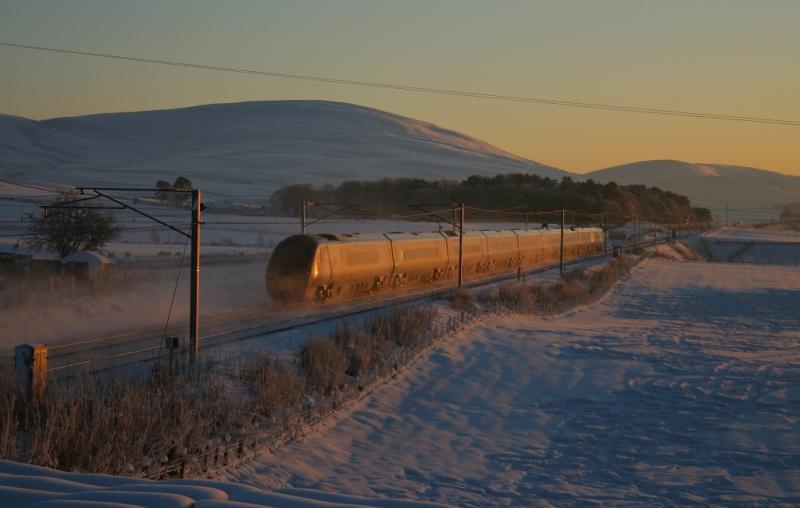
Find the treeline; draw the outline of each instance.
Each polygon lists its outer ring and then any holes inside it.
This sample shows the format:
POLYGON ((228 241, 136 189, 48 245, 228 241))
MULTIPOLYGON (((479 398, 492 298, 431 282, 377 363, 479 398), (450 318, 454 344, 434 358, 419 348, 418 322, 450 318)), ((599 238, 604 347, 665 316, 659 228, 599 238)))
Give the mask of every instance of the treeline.
POLYGON ((413 178, 387 178, 371 181, 365 180, 347 181, 336 186, 325 184, 318 187, 311 184, 297 184, 278 189, 270 198, 270 207, 288 211, 296 209, 301 199, 324 203, 357 203, 363 208, 384 215, 410 213, 409 204, 436 204, 465 203, 470 206, 491 209, 505 209, 516 208, 527 211, 550 211, 562 208, 593 213, 609 212, 612 222, 625 222, 623 216, 636 214, 644 220, 656 220, 665 222, 684 223, 688 220, 694 222, 712 222, 711 211, 705 208, 692 207, 687 197, 657 188, 640 185, 619 185, 613 182, 604 184, 590 180, 576 181, 566 176, 559 180, 528 174, 506 174, 489 177, 473 176, 461 181, 445 180, 430 181, 413 178))
POLYGON ((790 222, 796 221, 800 221, 800 203, 791 203, 793 204, 786 205, 780 214, 780 220, 790 222))
POLYGON ((186 191, 192 190, 192 181, 185 177, 179 176, 172 185, 168 181, 160 180, 156 182, 156 187, 155 198, 159 200, 162 204, 171 204, 178 207, 182 206, 188 201, 190 196, 186 191))

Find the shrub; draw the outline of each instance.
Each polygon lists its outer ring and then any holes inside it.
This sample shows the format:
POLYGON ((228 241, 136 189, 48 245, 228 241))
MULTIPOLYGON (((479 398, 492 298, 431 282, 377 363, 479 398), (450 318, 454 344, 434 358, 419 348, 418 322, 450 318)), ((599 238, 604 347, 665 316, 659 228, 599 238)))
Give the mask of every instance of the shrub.
POLYGON ((373 315, 364 327, 353 329, 343 326, 328 336, 312 340, 290 360, 263 354, 233 360, 219 358, 175 374, 173 366, 156 364, 146 375, 137 369, 124 378, 109 373, 51 381, 44 401, 34 404, 19 394, 11 369, 0 369, 0 458, 21 461, 59 469, 117 474, 136 469, 159 478, 173 473, 176 463, 190 469, 199 467, 200 457, 208 458, 209 447, 216 443, 229 441, 231 432, 246 436, 249 430, 272 430, 268 444, 278 443, 304 423, 339 403, 340 398, 313 400, 316 394, 328 395, 343 389, 346 396, 361 388, 376 375, 389 374, 397 365, 410 361, 414 353, 431 342, 436 312, 426 308, 404 308, 373 315), (344 389, 348 374, 359 383, 344 389))
POLYGON ((403 348, 413 348, 421 346, 430 336, 430 331, 435 321, 436 311, 430 308, 421 308, 401 307, 389 312, 376 314, 373 319, 369 332, 372 336, 384 341, 393 341, 397 345, 403 348))
POLYGON ((23 402, 18 397, 2 403, 6 423, 0 427, 13 435, 2 451, 5 457, 59 469, 114 473, 122 472, 126 463, 147 458, 158 461, 161 456, 172 457, 184 450, 201 447, 208 437, 217 435, 230 425, 235 413, 222 385, 206 372, 199 370, 168 379, 157 374, 141 379, 124 379, 110 374, 51 383, 45 400, 39 404, 23 402))
POLYGON ((345 323, 337 326, 331 337, 344 351, 348 360, 347 375, 355 377, 361 376, 369 372, 372 368, 375 361, 379 359, 378 349, 381 342, 379 338, 366 334, 364 330, 359 330, 354 333, 348 324, 345 323))
POLYGON ((497 293, 497 299, 501 307, 510 310, 532 310, 536 299, 535 294, 530 287, 507 285, 503 285, 498 288, 497 293))
POLYGON ((353 338, 349 352, 350 354, 349 363, 347 374, 354 377, 362 377, 372 372, 378 367, 382 360, 391 355, 391 350, 388 343, 378 341, 364 333, 360 333, 353 338))
POLYGON ((317 392, 328 395, 340 388, 344 383, 348 365, 345 351, 335 338, 314 339, 300 349, 300 362, 308 384, 317 392))
POLYGON ((245 360, 239 371, 239 377, 249 389, 252 396, 251 404, 255 413, 271 418, 281 412, 297 407, 303 397, 304 391, 304 382, 297 374, 293 365, 284 360, 275 359, 267 353, 261 353, 245 360))
POLYGON ((459 288, 453 290, 450 295, 450 300, 452 307, 456 310, 466 312, 470 312, 474 311, 476 307, 475 300, 471 293, 459 288))

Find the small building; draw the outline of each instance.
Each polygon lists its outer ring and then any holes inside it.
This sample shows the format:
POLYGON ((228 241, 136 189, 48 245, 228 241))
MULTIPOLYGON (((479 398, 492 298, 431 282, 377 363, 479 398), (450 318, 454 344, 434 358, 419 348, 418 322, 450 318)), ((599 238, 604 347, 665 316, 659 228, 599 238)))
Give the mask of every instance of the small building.
POLYGON ((62 269, 65 274, 72 274, 76 280, 88 282, 95 286, 103 285, 110 280, 110 266, 114 263, 110 259, 98 253, 90 251, 78 251, 61 259, 62 269))

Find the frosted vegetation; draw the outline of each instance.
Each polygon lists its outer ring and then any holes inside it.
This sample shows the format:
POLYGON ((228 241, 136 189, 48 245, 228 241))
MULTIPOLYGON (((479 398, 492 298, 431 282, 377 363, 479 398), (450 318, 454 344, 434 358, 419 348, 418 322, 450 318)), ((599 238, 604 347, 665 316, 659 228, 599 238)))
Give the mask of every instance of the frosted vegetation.
POLYGON ((373 315, 363 326, 339 326, 331 333, 310 339, 289 355, 262 354, 211 359, 199 369, 177 368, 173 365, 156 364, 149 374, 120 378, 111 374, 66 379, 52 384, 43 404, 31 404, 20 394, 6 369, 0 399, 0 419, 5 425, 0 431, 0 456, 60 469, 121 474, 138 474, 155 478, 202 474, 216 465, 221 443, 225 456, 237 461, 259 449, 279 445, 341 405, 369 391, 431 347, 439 338, 479 315, 511 311, 547 313, 557 311, 598 298, 634 266, 637 258, 625 258, 592 268, 590 272, 580 270, 561 280, 522 286, 518 289, 503 285, 482 293, 476 305, 471 294, 457 291, 452 298, 455 315, 438 317, 434 307, 403 307, 373 315))
POLYGON ((797 441, 800 352, 798 346, 800 273, 797 268, 686 262, 680 252, 662 250, 662 259, 647 259, 596 303, 544 316, 519 314, 484 319, 448 339, 394 382, 377 390, 369 399, 324 430, 234 470, 222 477, 270 486, 339 490, 358 495, 401 496, 462 506, 553 506, 610 505, 661 506, 714 505, 796 505, 800 500, 800 449, 797 441))

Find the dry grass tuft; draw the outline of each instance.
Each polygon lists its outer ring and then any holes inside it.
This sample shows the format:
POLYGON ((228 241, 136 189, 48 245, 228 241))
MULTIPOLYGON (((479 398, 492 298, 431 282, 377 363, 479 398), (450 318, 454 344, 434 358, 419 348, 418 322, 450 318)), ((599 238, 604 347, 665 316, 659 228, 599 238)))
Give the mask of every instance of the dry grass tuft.
POLYGON ((612 260, 602 266, 591 270, 579 269, 567 272, 555 282, 526 286, 522 286, 510 284, 501 286, 495 291, 488 291, 479 295, 479 303, 489 312, 497 310, 510 310, 516 312, 557 312, 581 304, 589 303, 609 290, 617 281, 631 270, 638 262, 636 258, 627 257, 612 260))
POLYGON ((328 336, 313 340, 288 359, 263 353, 243 358, 216 359, 190 369, 185 367, 174 373, 165 365, 153 365, 125 378, 106 373, 51 382, 44 401, 37 403, 27 400, 19 392, 11 369, 0 369, 0 459, 8 459, 67 470, 117 474, 124 472, 160 477, 175 474, 175 463, 180 469, 205 467, 213 443, 230 442, 231 434, 248 435, 251 446, 255 435, 267 436, 263 446, 269 446, 294 432, 304 421, 313 421, 378 377, 390 374, 399 364, 411 360, 414 352, 431 342, 435 312, 430 309, 403 308, 373 315, 365 325, 356 329, 341 327, 328 336))
POLYGON ((341 388, 344 384, 349 364, 345 351, 339 341, 334 337, 315 339, 302 347, 300 353, 300 363, 308 385, 317 392, 328 395, 341 388))
POLYGON ((451 306, 456 310, 464 312, 473 312, 476 308, 476 304, 475 299, 470 292, 459 288, 460 289, 455 289, 451 292, 450 297, 451 306))
MULTIPOLYGON (((191 373, 178 375, 168 380, 157 374, 142 378, 126 379, 109 375, 99 375, 93 378, 80 378, 51 384, 44 402, 31 403, 16 394, 2 401, 4 442, 0 442, 3 457, 60 469, 119 473, 126 464, 145 458, 174 457, 185 449, 201 446, 209 436, 216 435, 231 424, 232 407, 222 388, 207 371, 198 369, 191 373)), ((3 390, 7 396, 13 387, 4 382, 3 390)))
POLYGON ((278 359, 265 352, 245 359, 239 370, 239 378, 248 389, 251 396, 249 403, 252 408, 253 413, 269 418, 273 418, 288 411, 296 410, 302 401, 305 390, 304 380, 297 374, 295 366, 285 359, 278 359))

